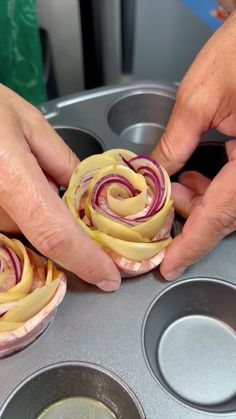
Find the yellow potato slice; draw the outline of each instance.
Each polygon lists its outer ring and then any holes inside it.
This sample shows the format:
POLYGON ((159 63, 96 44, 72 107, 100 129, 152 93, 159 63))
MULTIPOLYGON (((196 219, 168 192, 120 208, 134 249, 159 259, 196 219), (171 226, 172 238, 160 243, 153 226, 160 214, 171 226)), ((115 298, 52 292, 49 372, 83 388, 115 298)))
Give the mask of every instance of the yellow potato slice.
POLYGON ((172 239, 170 238, 156 242, 142 243, 136 243, 125 241, 118 239, 114 238, 104 234, 105 233, 96 232, 95 235, 98 242, 126 258, 135 261, 141 261, 152 257, 161 251, 167 246, 169 245, 172 239))
POLYGON ((0 321, 15 322, 24 322, 30 319, 46 306, 52 298, 55 293, 59 283, 59 279, 56 279, 49 284, 37 289, 30 294, 18 301, 16 305, 5 314, 1 317, 0 321))
POLYGON ((90 206, 89 208, 90 210, 92 222, 94 226, 98 231, 119 239, 124 240, 135 242, 146 242, 150 241, 146 238, 142 237, 140 233, 135 231, 131 228, 113 220, 109 219, 101 214, 97 212, 90 206))

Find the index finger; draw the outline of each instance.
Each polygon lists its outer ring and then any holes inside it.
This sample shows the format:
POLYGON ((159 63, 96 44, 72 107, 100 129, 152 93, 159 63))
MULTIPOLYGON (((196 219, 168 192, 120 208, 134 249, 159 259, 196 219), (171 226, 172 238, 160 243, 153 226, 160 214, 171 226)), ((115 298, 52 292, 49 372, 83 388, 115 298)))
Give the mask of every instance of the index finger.
MULTIPOLYGON (((14 132, 14 138, 18 138, 19 134, 18 129, 20 128, 30 149, 37 159, 39 164, 42 169, 61 185, 66 186, 68 185, 71 175, 75 167, 79 162, 78 158, 51 126, 39 111, 17 94, 1 84, 0 88, 1 98, 1 120, 5 122, 1 126, 1 138, 9 138, 9 126, 14 132), (14 121, 16 121, 20 124, 15 126, 14 121)), ((8 147, 15 146, 15 141, 8 141, 8 147)))
POLYGON ((24 133, 27 141, 32 152, 36 157, 41 168, 53 178, 59 185, 67 186, 69 182, 72 173, 75 167, 79 162, 78 158, 72 150, 67 145, 63 140, 36 109, 32 109, 31 112, 35 115, 33 116, 29 131, 25 129, 24 133))
POLYGON ((22 147, 22 149, 16 145, 17 153, 7 150, 0 155, 1 165, 0 191, 1 201, 1 206, 15 222, 26 237, 41 253, 55 261, 68 270, 73 272, 81 278, 88 282, 96 284, 107 292, 118 288, 120 283, 120 274, 110 258, 91 240, 82 231, 75 223, 70 213, 65 204, 51 187, 33 155, 22 147))

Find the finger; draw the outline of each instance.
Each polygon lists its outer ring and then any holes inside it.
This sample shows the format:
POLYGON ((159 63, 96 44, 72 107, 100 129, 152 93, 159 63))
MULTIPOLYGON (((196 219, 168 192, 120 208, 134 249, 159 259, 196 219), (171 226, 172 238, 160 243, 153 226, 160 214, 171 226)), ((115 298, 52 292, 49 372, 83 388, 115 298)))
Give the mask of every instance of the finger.
MULTIPOLYGON (((225 115, 221 115, 214 122, 215 116, 221 107, 222 101, 222 89, 223 84, 218 83, 221 75, 221 70, 220 66, 215 72, 216 63, 221 45, 224 39, 224 32, 219 29, 209 40, 197 56, 181 83, 176 96, 176 102, 165 131, 159 143, 153 151, 153 155, 167 170, 170 175, 180 170, 192 154, 198 144, 203 133, 207 131, 210 127, 215 127, 224 119, 225 115), (212 78, 207 78, 210 67, 212 70, 212 78), (213 101, 208 99, 214 97, 213 101)), ((230 113, 227 110, 226 114, 230 113)))
MULTIPOLYGON (((9 138, 9 127, 15 132, 15 136, 20 135, 19 126, 23 132, 25 137, 32 152, 36 157, 41 168, 55 180, 59 185, 67 186, 69 182, 72 172, 79 161, 77 157, 50 125, 38 110, 14 92, 0 84, 0 92, 1 118, 5 122, 1 127, 1 138, 9 138), (13 126, 12 121, 16 121, 20 124, 13 126)), ((11 144, 8 140, 9 146, 15 145, 15 140, 11 144)))
POLYGON ((194 109, 191 110, 189 104, 186 99, 182 100, 180 96, 177 95, 177 99, 169 121, 165 131, 155 149, 153 150, 152 155, 158 162, 164 166, 170 175, 175 173, 184 166, 185 163, 191 155, 199 142, 202 133, 204 129, 204 125, 200 117, 196 119, 194 109))
POLYGON ((41 114, 38 114, 36 118, 34 116, 34 122, 32 125, 30 134, 25 131, 25 136, 32 152, 36 157, 39 163, 40 167, 44 170, 61 185, 66 186, 68 185, 71 175, 74 169, 79 162, 79 160, 75 154, 65 143, 62 139, 48 123, 41 114))
POLYGON ((195 206, 184 226, 181 234, 175 238, 171 244, 167 249, 164 260, 161 265, 161 272, 166 279, 171 280, 176 278, 189 266, 197 261, 205 255, 225 236, 236 229, 236 184, 235 180, 236 172, 236 165, 234 160, 223 167, 223 168, 210 184, 204 196, 198 205, 195 206))
MULTIPOLYGON (((19 228, 16 224, 6 212, 0 207, 0 231, 6 233, 14 233, 18 234, 21 232, 19 228)), ((58 188, 54 181, 48 176, 46 175, 48 181, 53 190, 58 194, 58 188)))
POLYGON ((36 160, 32 154, 24 151, 22 154, 5 152, 0 155, 1 172, 0 185, 1 204, 3 208, 15 222, 26 237, 41 253, 55 261, 68 270, 73 272, 86 281, 97 285, 106 291, 110 291, 118 288, 120 283, 120 274, 110 258, 92 241, 87 237, 75 223, 69 211, 64 203, 48 183, 45 176, 38 165, 36 160))
POLYGON ((172 197, 174 201, 174 205, 176 212, 182 216, 182 217, 187 218, 191 213, 195 205, 197 205, 202 197, 196 193, 194 191, 179 183, 172 183, 172 197))
POLYGON ((182 217, 187 218, 191 213, 194 207, 201 202, 202 196, 205 192, 211 181, 211 180, 206 177, 198 172, 189 171, 181 174, 179 178, 180 183, 172 183, 172 197, 174 200, 174 205, 176 210, 182 217))
POLYGON ((193 190, 196 194, 203 195, 205 192, 211 181, 210 179, 198 172, 194 171, 186 171, 181 174, 178 179, 180 183, 188 188, 193 190))

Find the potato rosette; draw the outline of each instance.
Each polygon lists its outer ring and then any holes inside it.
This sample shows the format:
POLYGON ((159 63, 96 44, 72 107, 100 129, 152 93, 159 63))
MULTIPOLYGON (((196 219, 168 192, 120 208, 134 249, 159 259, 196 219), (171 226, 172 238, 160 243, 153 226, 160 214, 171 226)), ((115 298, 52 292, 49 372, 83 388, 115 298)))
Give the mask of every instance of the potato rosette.
POLYGON ((66 278, 64 273, 58 271, 50 260, 45 259, 26 247, 18 240, 9 238, 0 233, 0 358, 24 347, 34 340, 46 327, 52 319, 58 306, 62 300, 66 292, 66 278))
POLYGON ((165 249, 171 242, 170 233, 174 216, 173 203, 171 199, 171 186, 169 177, 165 169, 149 156, 137 155, 130 151, 121 149, 113 149, 98 155, 94 155, 82 161, 74 170, 67 190, 64 196, 65 201, 75 220, 88 236, 99 244, 110 256, 117 265, 123 276, 137 275, 149 271, 159 265, 163 258, 165 249))

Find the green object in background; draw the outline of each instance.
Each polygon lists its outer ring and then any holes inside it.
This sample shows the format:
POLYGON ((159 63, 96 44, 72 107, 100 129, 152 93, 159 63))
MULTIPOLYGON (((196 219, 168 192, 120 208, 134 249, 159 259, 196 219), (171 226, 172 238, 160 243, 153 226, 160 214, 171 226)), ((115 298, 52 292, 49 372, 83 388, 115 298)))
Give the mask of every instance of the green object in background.
POLYGON ((0 0, 0 82, 7 86, 16 92, 30 102, 34 104, 38 104, 46 100, 46 91, 43 79, 43 71, 41 47, 39 34, 39 30, 37 22, 35 0, 0 0))

